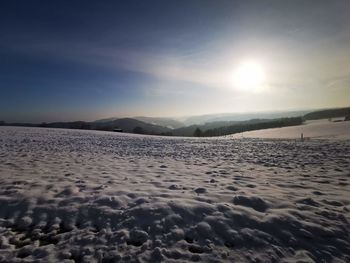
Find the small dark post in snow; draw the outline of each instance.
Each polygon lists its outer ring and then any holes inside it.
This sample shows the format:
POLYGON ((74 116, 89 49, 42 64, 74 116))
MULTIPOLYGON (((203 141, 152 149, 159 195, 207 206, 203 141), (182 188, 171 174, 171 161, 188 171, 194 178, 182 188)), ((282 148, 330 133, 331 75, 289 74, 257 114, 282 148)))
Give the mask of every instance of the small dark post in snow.
POLYGON ((301 134, 301 139, 302 143, 304 141, 304 137, 302 132, 301 134))

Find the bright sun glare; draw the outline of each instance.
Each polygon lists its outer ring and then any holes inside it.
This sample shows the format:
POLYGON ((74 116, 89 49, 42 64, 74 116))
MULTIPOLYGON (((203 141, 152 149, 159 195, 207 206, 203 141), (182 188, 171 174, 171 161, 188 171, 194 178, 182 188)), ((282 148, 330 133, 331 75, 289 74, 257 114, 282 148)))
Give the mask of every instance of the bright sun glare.
POLYGON ((252 61, 248 61, 241 64, 239 66, 236 70, 233 75, 233 83, 235 87, 241 90, 248 91, 260 91, 263 87, 263 86, 265 79, 265 74, 262 65, 256 62, 252 61))

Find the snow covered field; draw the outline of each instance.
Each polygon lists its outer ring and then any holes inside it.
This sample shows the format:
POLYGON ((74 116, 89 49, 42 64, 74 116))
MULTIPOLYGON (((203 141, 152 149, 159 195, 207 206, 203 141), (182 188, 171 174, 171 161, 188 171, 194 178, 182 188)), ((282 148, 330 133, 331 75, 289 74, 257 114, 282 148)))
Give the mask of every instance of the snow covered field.
MULTIPOLYGON (((317 120, 307 121, 305 124, 296 126, 258 130, 246 132, 238 134, 229 135, 229 137, 234 138, 239 138, 243 137, 248 138, 264 138, 295 139, 300 139, 302 132, 304 137, 322 139, 350 140, 350 121, 334 122, 328 121, 326 118, 321 120, 317 120)), ((342 120, 345 118, 341 118, 342 120)))
POLYGON ((195 139, 142 136, 103 132, 54 129, 0 127, 0 262, 188 262, 350 262, 350 141, 311 140, 306 142, 221 138, 195 139))

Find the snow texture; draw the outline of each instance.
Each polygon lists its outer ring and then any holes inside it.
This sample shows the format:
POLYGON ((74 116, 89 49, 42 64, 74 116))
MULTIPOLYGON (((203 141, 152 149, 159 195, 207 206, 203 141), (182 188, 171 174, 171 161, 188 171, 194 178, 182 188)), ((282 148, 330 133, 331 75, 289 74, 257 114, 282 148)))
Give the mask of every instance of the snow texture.
POLYGON ((291 140, 264 140, 221 138, 173 138, 90 131, 56 129, 0 127, 0 262, 239 262, 350 262, 350 141, 313 140, 302 142, 291 140))
MULTIPOLYGON (((307 121, 302 125, 286 127, 265 129, 245 132, 243 133, 228 135, 228 137, 233 138, 243 138, 241 137, 249 138, 282 139, 301 139, 301 133, 303 133, 304 138, 330 139, 343 140, 350 140, 350 121, 333 122, 326 119, 317 120, 307 121)), ((340 118, 341 121, 345 118, 340 118)))

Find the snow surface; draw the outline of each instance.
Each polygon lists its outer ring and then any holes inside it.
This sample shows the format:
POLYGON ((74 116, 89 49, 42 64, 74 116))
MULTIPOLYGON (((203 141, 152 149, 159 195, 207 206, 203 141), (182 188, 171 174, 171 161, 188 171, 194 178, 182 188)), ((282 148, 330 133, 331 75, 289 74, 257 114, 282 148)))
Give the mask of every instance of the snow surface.
MULTIPOLYGON (((330 121, 326 119, 318 120, 308 121, 302 125, 286 127, 278 128, 274 128, 259 130, 251 131, 237 134, 229 135, 230 138, 263 138, 296 139, 300 139, 302 132, 305 138, 329 139, 344 140, 350 140, 350 121, 334 122, 330 121)), ((342 121, 345 118, 341 118, 342 121)), ((333 121, 337 119, 333 119, 333 121)))
POLYGON ((131 135, 116 133, 57 129, 0 127, 0 262, 196 262, 350 262, 350 141, 311 140, 306 142, 219 138, 197 139, 131 135))

